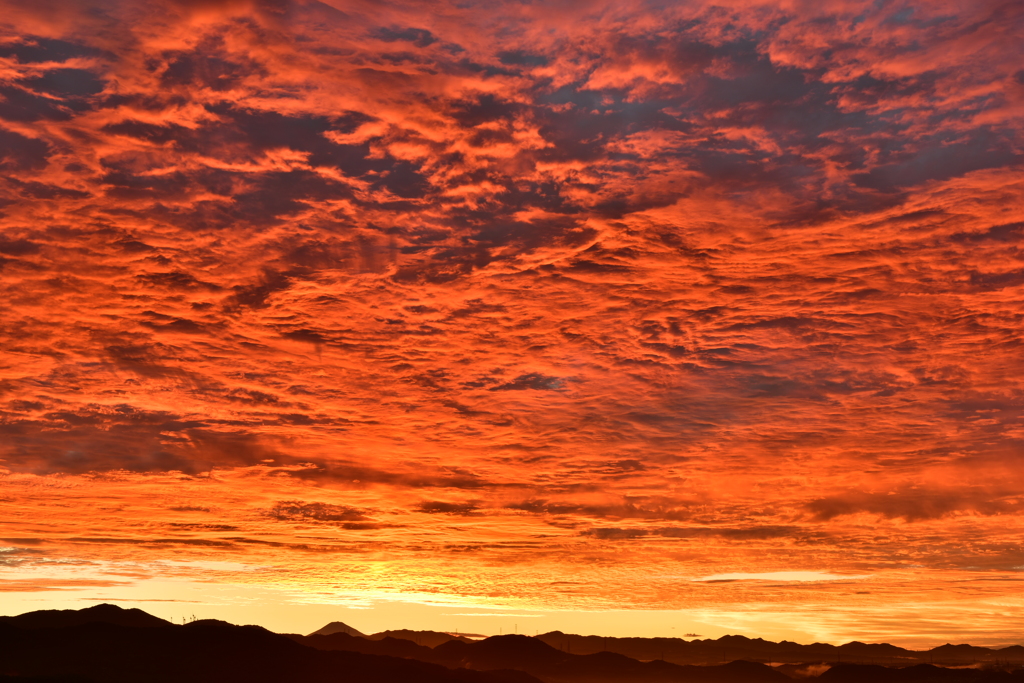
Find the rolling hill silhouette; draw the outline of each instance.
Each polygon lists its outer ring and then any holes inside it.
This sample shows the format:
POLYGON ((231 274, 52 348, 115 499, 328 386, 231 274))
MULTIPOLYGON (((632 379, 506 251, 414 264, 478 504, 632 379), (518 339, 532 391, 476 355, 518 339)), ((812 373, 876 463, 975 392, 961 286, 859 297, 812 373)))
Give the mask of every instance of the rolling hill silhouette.
POLYGON ((423 661, 432 661, 434 656, 431 647, 422 646, 410 640, 387 637, 376 640, 361 637, 357 637, 344 633, 339 632, 328 635, 320 635, 316 633, 306 636, 291 634, 287 635, 294 641, 320 650, 358 652, 359 653, 415 659, 423 661))
MULTIPOLYGON (((1024 647, 1017 645, 996 649, 964 645, 945 645, 923 651, 915 651, 884 643, 871 644, 855 641, 838 646, 820 643, 804 645, 787 641, 776 642, 731 635, 714 640, 687 640, 676 638, 617 638, 568 634, 557 631, 539 635, 531 639, 540 641, 561 652, 579 655, 607 652, 619 654, 640 661, 662 660, 673 664, 706 666, 740 660, 774 664, 841 663, 878 664, 886 666, 904 667, 920 663, 954 666, 994 663, 1024 665, 1024 647)), ((421 659, 425 661, 442 661, 428 651, 439 646, 417 647, 436 642, 442 645, 456 638, 444 633, 401 630, 373 634, 362 639, 304 640, 298 636, 299 641, 317 648, 355 651, 421 659)), ((487 642, 493 640, 477 641, 461 638, 464 643, 487 642)))
POLYGON ((1024 683, 1024 670, 1008 664, 1024 653, 1019 645, 995 650, 967 645, 946 645, 927 652, 912 651, 885 644, 807 645, 730 636, 716 640, 686 641, 677 639, 605 638, 576 636, 555 632, 536 637, 504 635, 477 641, 429 631, 390 631, 366 636, 338 621, 309 635, 277 634, 257 626, 238 626, 212 619, 177 625, 137 610, 101 605, 82 610, 48 610, 0 618, 0 683, 404 683, 411 680, 420 683, 787 683, 792 680, 821 683, 1024 683), (666 661, 670 652, 678 656, 707 657, 716 647, 723 659, 732 653, 774 657, 773 666, 740 658, 708 665, 682 664, 666 661), (981 664, 948 668, 913 661, 922 657, 998 660, 1000 665, 981 664), (900 661, 897 666, 822 659, 817 655, 853 657, 857 655, 900 661), (777 665, 782 655, 804 655, 803 664, 777 665), (389 634, 402 634, 437 644, 432 647, 389 634), (665 654, 660 657, 630 657, 615 649, 642 654, 665 654))
POLYGON ((59 628, 96 623, 101 623, 132 627, 157 627, 172 626, 171 622, 159 618, 139 609, 126 609, 110 604, 101 604, 79 610, 43 610, 26 613, 16 616, 0 616, 0 624, 8 624, 24 629, 59 628))
POLYGON ((455 668, 479 670, 516 669, 526 672, 548 683, 625 683, 629 681, 656 683, 672 681, 686 681, 694 683, 787 683, 788 677, 762 664, 738 661, 718 666, 682 666, 660 661, 643 662, 618 654, 607 652, 579 655, 563 652, 535 638, 519 635, 496 636, 479 641, 450 640, 432 649, 395 638, 373 641, 336 634, 332 636, 298 637, 301 642, 323 649, 344 650, 411 658, 455 668))
POLYGON ((336 683, 340 681, 383 683, 414 681, 425 683, 539 683, 521 671, 491 672, 447 669, 441 665, 414 660, 349 652, 316 650, 257 626, 236 626, 212 620, 152 628, 153 622, 125 612, 136 612, 107 605, 78 620, 61 613, 32 613, 0 621, 0 676, 37 680, 41 677, 57 678, 62 683, 209 683, 336 683), (118 622, 133 619, 133 626, 118 622), (31 624, 23 628, 16 623, 31 624))
POLYGON ((581 655, 562 652, 535 638, 519 635, 504 635, 473 643, 448 642, 434 649, 435 661, 450 667, 461 667, 478 670, 516 668, 531 674, 549 683, 621 683, 634 682, 657 683, 673 681, 686 681, 690 683, 788 683, 788 677, 762 664, 738 661, 723 665, 703 667, 678 665, 658 660, 643 662, 610 651, 581 655))
POLYGON ((456 636, 444 632, 428 631, 417 631, 405 629, 390 630, 366 636, 368 639, 377 640, 388 638, 402 639, 431 648, 453 640, 467 642, 473 642, 468 638, 456 636))
POLYGON ((904 668, 889 668, 877 665, 841 664, 833 667, 821 674, 817 679, 819 683, 908 683, 1017 683, 1024 680, 1024 671, 1018 670, 1012 673, 1000 670, 987 670, 971 668, 944 668, 926 664, 920 664, 904 668))
POLYGON ((965 645, 944 645, 927 651, 915 651, 884 643, 871 644, 855 641, 838 646, 824 643, 802 644, 787 641, 775 642, 729 634, 718 639, 688 640, 677 638, 617 638, 573 635, 555 631, 535 636, 540 640, 558 649, 576 654, 588 654, 606 651, 621 654, 639 660, 663 659, 672 663, 706 665, 738 660, 771 663, 805 663, 809 662, 882 664, 888 666, 904 666, 920 663, 927 663, 958 666, 989 662, 1009 662, 1024 665, 1024 647, 1017 645, 999 649, 994 649, 965 645))
MULTIPOLYGON (((816 677, 808 674, 809 667, 771 667, 761 663, 739 660, 717 665, 679 665, 657 659, 642 661, 608 651, 586 654, 572 654, 552 647, 539 639, 516 635, 498 636, 475 642, 449 641, 432 649, 409 641, 389 637, 377 641, 337 634, 331 636, 292 636, 298 640, 318 648, 388 655, 476 670, 519 669, 547 683, 666 683, 671 682, 702 683, 779 683, 795 679, 825 683, 863 683, 867 681, 882 683, 1024 683, 1024 670, 1013 673, 975 668, 948 669, 924 664, 899 667, 888 667, 874 664, 834 663, 821 666, 824 673, 816 677)), ((891 644, 874 649, 859 642, 852 648, 846 648, 847 657, 852 652, 874 654, 878 652, 891 654, 891 644)), ((1002 651, 978 648, 990 653, 1002 651)))

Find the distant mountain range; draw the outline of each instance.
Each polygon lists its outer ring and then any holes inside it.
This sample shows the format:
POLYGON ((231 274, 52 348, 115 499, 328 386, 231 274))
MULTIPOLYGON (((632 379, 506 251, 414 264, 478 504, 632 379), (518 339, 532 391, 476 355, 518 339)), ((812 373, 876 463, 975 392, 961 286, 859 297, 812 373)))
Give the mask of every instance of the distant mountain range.
POLYGON ((672 638, 603 638, 554 632, 535 637, 509 635, 472 640, 464 636, 432 631, 390 631, 367 636, 338 621, 308 635, 276 634, 257 626, 237 626, 211 619, 176 625, 139 610, 100 605, 82 610, 47 610, 0 618, 0 683, 406 683, 790 683, 795 680, 810 683, 1024 683, 1024 647, 993 649, 951 644, 921 653, 885 644, 805 645, 728 636, 714 640, 689 641, 672 638))
POLYGON ((538 635, 538 639, 560 650, 577 654, 586 654, 607 651, 642 660, 662 659, 674 663, 707 665, 740 659, 768 663, 795 663, 818 662, 843 663, 869 663, 890 666, 903 666, 920 663, 950 666, 958 666, 980 663, 1010 662, 1024 665, 1024 647, 1017 645, 999 649, 948 644, 924 651, 915 651, 888 644, 869 644, 855 641, 838 646, 820 643, 805 645, 787 641, 775 642, 729 634, 718 639, 688 640, 676 638, 609 638, 566 634, 556 631, 538 635))
MULTIPOLYGON (((787 641, 776 642, 730 634, 717 639, 689 640, 678 638, 621 638, 567 634, 555 631, 532 637, 564 653, 582 655, 609 652, 642 661, 660 660, 676 664, 706 666, 740 660, 772 664, 838 663, 855 663, 902 667, 915 664, 931 664, 948 667, 990 663, 1010 666, 1014 664, 1024 666, 1024 647, 1017 645, 1001 648, 988 648, 962 644, 946 644, 929 650, 915 651, 884 643, 871 644, 854 641, 840 646, 821 643, 805 645, 787 641)), ((471 643, 477 639, 442 632, 428 631, 393 630, 365 636, 340 622, 334 622, 306 637, 348 632, 370 641, 400 640, 433 648, 453 640, 471 643)), ((300 636, 292 636, 301 642, 321 649, 347 649, 379 653, 405 652, 408 644, 367 645, 342 639, 305 641, 300 636)))
POLYGON ((347 651, 401 657, 439 664, 452 669, 460 668, 483 671, 517 669, 548 683, 665 683, 683 681, 690 683, 791 683, 789 677, 764 664, 740 661, 714 666, 683 666, 658 660, 644 662, 611 652, 602 652, 582 655, 563 652, 536 638, 520 635, 497 636, 474 642, 453 638, 433 648, 417 645, 411 641, 389 637, 377 641, 336 633, 331 635, 289 636, 296 641, 322 650, 347 651))

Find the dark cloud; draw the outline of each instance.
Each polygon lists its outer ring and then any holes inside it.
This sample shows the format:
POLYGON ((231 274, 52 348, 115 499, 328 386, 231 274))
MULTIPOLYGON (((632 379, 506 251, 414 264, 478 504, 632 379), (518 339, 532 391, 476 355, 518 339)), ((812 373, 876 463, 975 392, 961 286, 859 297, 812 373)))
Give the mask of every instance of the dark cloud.
POLYGON ((507 50, 497 52, 497 56, 501 64, 523 66, 545 66, 550 62, 544 55, 532 54, 523 50, 507 50))
POLYGON ((395 42, 400 41, 409 42, 419 47, 426 47, 436 42, 437 38, 428 30, 420 28, 409 28, 381 27, 373 33, 374 37, 385 42, 395 42))
POLYGON ((102 51, 90 46, 57 39, 31 36, 23 36, 19 41, 0 45, 0 56, 16 58, 20 63, 64 62, 75 57, 90 57, 102 55, 102 51))
POLYGON ((687 539, 713 537, 739 541, 769 539, 802 535, 803 531, 800 527, 769 526, 765 527, 737 528, 706 528, 702 527, 686 528, 669 527, 649 528, 627 528, 607 527, 591 528, 580 533, 583 535, 601 539, 620 540, 654 537, 687 539))
MULTIPOLYGON (((699 506, 692 502, 668 501, 660 504, 627 502, 615 504, 583 504, 566 501, 560 502, 541 499, 534 499, 508 504, 508 509, 523 511, 538 514, 617 520, 628 519, 646 519, 680 521, 690 520, 694 517, 699 506)), ((585 468, 586 474, 599 474, 604 475, 643 471, 645 467, 630 464, 624 467, 607 466, 603 465, 585 468)))
POLYGON ((454 503, 439 501, 427 501, 420 504, 417 509, 422 512, 430 514, 439 514, 460 515, 464 516, 473 514, 479 509, 476 503, 454 503))
MULTIPOLYGON (((132 472, 164 472, 175 471, 194 476, 204 475, 217 466, 249 466, 282 457, 256 435, 210 419, 185 419, 175 413, 147 411, 125 404, 109 406, 93 405, 53 411, 30 417, 7 419, 0 426, 5 442, 0 451, 10 467, 19 471, 81 473, 121 470, 132 472), (43 425, 48 425, 44 436, 39 432, 43 425)), ((252 406, 277 403, 272 398, 254 391, 236 393, 244 404, 252 406)), ((14 408, 37 410, 45 408, 41 403, 22 402, 14 408)), ((224 398, 230 401, 235 396, 229 393, 224 398)))
POLYGON ((60 121, 70 120, 74 114, 74 110, 68 102, 45 97, 20 87, 12 86, 0 86, 0 95, 3 99, 0 103, 0 118, 9 122, 26 123, 33 123, 41 120, 60 121))
POLYGON ((1021 504, 1008 492, 955 489, 942 490, 916 489, 902 489, 884 493, 871 493, 853 492, 810 501, 805 507, 819 520, 829 520, 844 515, 863 513, 875 514, 887 518, 902 518, 909 522, 936 519, 960 513, 984 515, 1019 515, 1021 504))
POLYGON ((208 48, 192 53, 167 55, 167 64, 160 76, 161 86, 168 87, 198 85, 208 87, 215 91, 225 91, 237 86, 247 77, 264 75, 255 63, 238 60, 233 61, 210 54, 208 48))
POLYGON ((39 253, 40 248, 40 244, 26 239, 9 239, 4 237, 0 237, 0 253, 15 256, 22 256, 39 253))
POLYGON ((11 131, 0 128, 0 168, 10 171, 23 171, 42 168, 46 165, 50 150, 49 145, 43 140, 27 137, 11 131))
POLYGON ((91 72, 86 70, 66 68, 48 71, 41 76, 24 80, 22 84, 37 92, 41 92, 58 98, 77 97, 84 97, 100 93, 104 88, 104 83, 91 72))
POLYGON ((366 510, 323 503, 296 501, 280 501, 266 513, 275 519, 285 521, 350 522, 367 521, 366 510))
POLYGON ((171 271, 167 272, 146 273, 137 276, 138 280, 144 284, 172 290, 186 290, 203 289, 211 291, 217 291, 221 288, 213 283, 201 281, 191 274, 183 271, 171 271))
POLYGON ((492 387, 487 390, 492 391, 520 391, 529 389, 534 390, 548 391, 559 390, 563 388, 566 380, 562 378, 547 376, 541 373, 534 372, 521 375, 509 382, 492 387))
POLYGON ((901 188, 913 186, 932 180, 943 180, 981 169, 1020 165, 1024 159, 1013 151, 1005 142, 989 134, 979 134, 975 140, 945 145, 940 143, 927 146, 905 161, 879 166, 866 173, 852 176, 853 181, 859 185, 880 190, 892 191, 901 188))

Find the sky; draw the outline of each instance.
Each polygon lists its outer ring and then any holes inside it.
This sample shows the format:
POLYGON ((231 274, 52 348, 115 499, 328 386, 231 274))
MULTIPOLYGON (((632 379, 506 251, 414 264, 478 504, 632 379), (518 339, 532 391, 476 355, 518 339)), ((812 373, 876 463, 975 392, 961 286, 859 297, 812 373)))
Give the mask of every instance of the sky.
POLYGON ((0 0, 0 586, 6 613, 116 602, 175 619, 194 614, 307 633, 336 618, 366 632, 403 627, 488 633, 556 630, 605 635, 726 635, 835 642, 1014 644, 1024 630, 1024 173, 1024 4, 998 1, 574 1, 0 0))

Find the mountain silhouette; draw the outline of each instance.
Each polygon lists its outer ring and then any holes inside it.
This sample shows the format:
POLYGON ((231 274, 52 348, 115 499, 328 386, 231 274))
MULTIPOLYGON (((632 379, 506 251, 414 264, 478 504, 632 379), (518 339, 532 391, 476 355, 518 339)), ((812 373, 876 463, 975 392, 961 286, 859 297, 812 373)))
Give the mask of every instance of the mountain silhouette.
POLYGON ((419 645, 410 640, 387 637, 375 640, 364 637, 353 636, 346 633, 339 632, 327 635, 319 635, 315 633, 308 636, 289 635, 288 637, 300 643, 320 650, 358 652, 364 654, 368 654, 415 659, 422 661, 433 661, 434 655, 432 648, 419 645))
MULTIPOLYGON (((480 641, 449 641, 433 648, 390 637, 375 641, 339 633, 331 636, 296 637, 316 648, 343 650, 410 658, 446 666, 477 670, 518 669, 546 683, 787 683, 794 679, 808 683, 1003 683, 1024 683, 1024 670, 1011 672, 980 668, 945 668, 924 664, 901 665, 889 667, 878 664, 837 663, 814 666, 789 665, 776 667, 750 661, 738 660, 712 665, 680 665, 657 659, 643 661, 610 651, 576 654, 553 647, 539 638, 516 635, 496 636, 480 641)), ((751 647, 762 654, 777 645, 784 651, 797 647, 807 652, 844 653, 848 657, 856 655, 893 656, 894 652, 928 656, 883 643, 877 647, 857 642, 841 646, 807 646, 758 640, 751 647)), ((728 637, 708 643, 732 648, 736 653, 746 650, 743 637, 728 637)), ((609 639, 606 645, 612 648, 614 640, 647 641, 668 646, 671 639, 609 639)), ((973 654, 1016 652, 1017 646, 1000 650, 977 649, 973 654)))
POLYGON ((391 638, 402 639, 411 641, 417 644, 433 648, 453 640, 467 642, 472 642, 471 639, 443 632, 429 631, 417 631, 405 629, 389 630, 367 636, 367 638, 374 640, 378 640, 390 637, 391 638))
POLYGON ((33 613, 0 621, 0 676, 33 680, 42 677, 56 678, 62 683, 190 683, 337 683, 341 681, 388 683, 415 681, 422 683, 540 683, 521 671, 491 672, 449 669, 440 665, 413 660, 351 652, 317 650, 257 626, 236 626, 213 620, 155 628, 147 627, 155 622, 113 611, 136 612, 107 606, 102 613, 106 621, 96 621, 94 612, 79 618, 83 623, 52 626, 42 625, 45 619, 76 621, 67 616, 33 613), (134 621, 136 625, 113 624, 121 619, 134 621), (32 625, 26 628, 15 625, 15 621, 32 625))
POLYGON ((517 669, 549 683, 663 683, 683 681, 690 683, 789 683, 789 677, 765 665, 751 662, 735 662, 718 666, 682 666, 660 661, 643 662, 618 654, 607 652, 579 655, 563 652, 536 638, 519 635, 496 636, 479 641, 450 640, 432 649, 411 642, 389 637, 376 642, 340 634, 329 636, 304 637, 300 642, 322 649, 345 650, 410 658, 454 668, 462 668, 483 671, 517 669))
POLYGON ((338 621, 310 635, 277 634, 257 626, 238 626, 212 619, 176 625, 136 609, 99 605, 81 610, 48 610, 0 618, 0 683, 406 683, 708 683, 984 683, 1024 683, 1024 670, 1008 664, 1024 654, 1022 646, 994 649, 948 644, 922 653, 884 644, 849 643, 842 645, 780 643, 734 636, 702 641, 582 636, 554 632, 538 637, 503 635, 475 641, 438 632, 399 630, 364 636, 338 621), (913 661, 922 657, 992 659, 993 663, 980 663, 949 668, 913 661), (707 658, 717 652, 723 661, 702 665, 667 662, 668 654, 707 658), (879 657, 899 662, 895 664, 818 659, 817 655, 879 657), (779 664, 781 654, 806 656, 802 663, 779 664), (615 649, 647 654, 661 649, 663 656, 633 658, 615 649), (771 665, 742 658, 743 653, 775 658, 771 665), (402 634, 437 644, 433 647, 387 634, 402 634))
POLYGON ((920 664, 904 668, 889 668, 878 665, 841 664, 832 667, 817 678, 819 683, 864 683, 868 680, 872 683, 1018 683, 1024 680, 1024 670, 1019 670, 1012 673, 999 670, 988 670, 972 668, 944 668, 926 664, 920 664))
POLYGON ((57 628, 97 623, 112 624, 129 627, 159 627, 172 626, 171 622, 159 618, 139 609, 124 609, 112 604, 102 604, 79 610, 43 610, 31 612, 16 616, 0 616, 0 624, 8 624, 24 629, 57 628))
POLYGON ((517 668, 550 683, 654 683, 684 681, 690 683, 788 683, 788 677, 765 665, 751 662, 736 662, 715 666, 683 666, 659 660, 643 662, 610 651, 583 655, 562 652, 535 638, 519 635, 504 635, 472 643, 450 642, 435 648, 436 662, 446 665, 480 670, 510 668, 517 668))
POLYGON ((86 679, 81 677, 38 677, 8 676, 0 675, 0 683, 92 683, 90 679, 86 679))
POLYGON ((689 640, 678 638, 617 638, 594 636, 582 636, 555 631, 535 636, 540 640, 560 650, 576 654, 591 654, 601 652, 614 652, 637 660, 652 660, 659 659, 678 664, 712 665, 737 660, 768 663, 855 663, 906 666, 923 663, 958 666, 990 662, 1006 662, 1024 665, 1024 647, 1017 645, 999 649, 971 646, 947 645, 924 651, 910 650, 885 643, 872 644, 855 641, 838 646, 824 643, 800 644, 788 641, 776 642, 736 635, 728 635, 717 639, 689 640))
POLYGON ((343 633, 351 636, 360 637, 367 637, 363 633, 339 621, 335 621, 330 623, 318 630, 310 634, 311 636, 318 635, 331 635, 337 633, 343 633))
POLYGON ((1014 674, 982 668, 949 669, 918 663, 919 659, 963 658, 971 655, 977 663, 986 660, 1011 662, 1024 651, 1020 646, 998 649, 952 646, 922 652, 903 649, 889 644, 848 643, 844 645, 781 643, 735 636, 697 642, 666 638, 611 638, 575 636, 556 632, 537 637, 514 635, 492 637, 481 641, 449 640, 432 649, 401 638, 385 637, 378 640, 341 635, 296 638, 305 644, 321 649, 351 651, 416 659, 421 661, 476 670, 519 669, 547 683, 727 683, 780 683, 794 679, 825 683, 858 683, 878 680, 882 683, 1010 683, 1024 683, 1024 671, 1014 674), (700 664, 679 664, 668 661, 669 654, 696 659, 700 664), (640 656, 628 657, 615 649, 627 651, 640 656), (779 666, 788 656, 793 662, 779 666))

